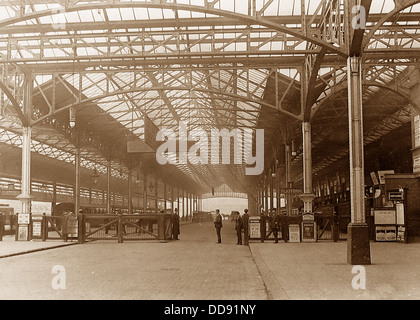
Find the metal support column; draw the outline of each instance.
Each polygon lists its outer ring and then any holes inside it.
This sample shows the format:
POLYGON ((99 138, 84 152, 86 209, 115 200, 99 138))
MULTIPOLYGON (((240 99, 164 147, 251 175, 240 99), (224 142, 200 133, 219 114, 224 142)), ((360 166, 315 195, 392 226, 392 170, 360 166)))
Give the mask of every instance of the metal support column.
POLYGON ((273 173, 271 169, 270 168, 269 175, 269 185, 270 205, 270 209, 271 211, 274 207, 274 191, 273 187, 274 179, 272 175, 273 173))
POLYGON ((180 199, 179 188, 177 188, 177 207, 179 215, 181 213, 180 210, 180 199))
MULTIPOLYGON (((287 188, 292 188, 293 183, 291 181, 291 149, 289 145, 285 145, 285 158, 286 184, 287 188)), ((292 215, 292 195, 289 191, 286 195, 286 208, 287 214, 288 216, 292 215)))
POLYGON ((349 125, 350 172, 351 223, 348 225, 347 258, 348 263, 354 265, 361 265, 370 264, 370 248, 368 228, 365 217, 364 181, 363 126, 362 86, 361 63, 361 57, 349 57, 347 62, 348 82, 348 103, 349 125))
POLYGON ((188 221, 189 218, 189 194, 190 193, 186 192, 186 215, 188 221))
POLYGON ((268 206, 269 208, 268 199, 268 192, 269 186, 266 172, 264 175, 264 210, 267 215, 268 211, 268 206))
POLYGON ((33 81, 32 73, 26 73, 24 83, 24 95, 23 112, 25 120, 22 129, 22 163, 21 186, 21 194, 17 196, 17 199, 21 201, 21 214, 26 216, 25 220, 28 222, 23 225, 18 225, 18 229, 21 228, 25 229, 26 231, 22 233, 24 237, 18 237, 19 229, 16 233, 16 240, 30 241, 30 230, 31 202, 32 197, 31 194, 31 148, 30 150, 31 142, 31 129, 30 124, 32 112, 32 103, 33 81))
POLYGON ((132 173, 130 169, 128 172, 128 214, 133 214, 132 197, 132 182, 131 184, 132 173))
POLYGON ((111 161, 109 157, 110 156, 108 153, 107 168, 107 198, 106 205, 107 211, 106 213, 110 214, 112 210, 111 207, 111 161))
POLYGON ((147 175, 145 174, 143 174, 144 178, 143 189, 143 213, 147 213, 147 206, 148 208, 147 199, 147 175))
POLYGON ((315 196, 312 189, 312 155, 311 151, 312 147, 311 140, 311 124, 308 122, 302 122, 303 140, 303 182, 304 186, 303 191, 303 195, 301 195, 301 199, 303 200, 304 204, 304 213, 312 213, 313 209, 313 200, 315 196))
POLYGON ((165 181, 163 182, 164 186, 164 203, 163 208, 165 213, 166 213, 167 207, 167 185, 165 181))
POLYGON ((79 213, 80 205, 80 157, 81 159, 79 144, 79 138, 78 133, 76 127, 76 134, 75 155, 75 179, 73 195, 74 197, 74 202, 75 206, 74 209, 74 213, 77 215, 79 213))
POLYGON ((182 190, 182 215, 185 219, 185 197, 184 190, 182 190))
POLYGON ((276 175, 275 180, 275 186, 276 204, 277 211, 280 215, 281 200, 280 202, 280 191, 279 193, 280 185, 280 181, 279 166, 279 162, 277 158, 275 161, 275 171, 276 175))
POLYGON ((158 212, 158 178, 155 178, 155 195, 154 193, 155 199, 155 214, 159 213, 158 212))

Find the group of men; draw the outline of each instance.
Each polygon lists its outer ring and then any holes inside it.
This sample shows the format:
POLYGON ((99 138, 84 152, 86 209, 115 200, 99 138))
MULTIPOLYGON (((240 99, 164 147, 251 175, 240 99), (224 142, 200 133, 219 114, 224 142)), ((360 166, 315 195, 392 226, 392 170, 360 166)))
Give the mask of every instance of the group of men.
MULTIPOLYGON (((242 217, 238 211, 236 211, 235 224, 235 228, 237 235, 237 245, 242 245, 242 232, 243 230, 244 238, 244 244, 248 246, 249 240, 249 218, 248 209, 245 209, 243 214, 242 217)), ((222 217, 218 208, 216 211, 216 217, 214 223, 218 240, 217 243, 221 243, 221 229, 223 226, 222 217)))
MULTIPOLYGON (((240 212, 236 211, 235 224, 235 228, 237 236, 237 245, 242 245, 242 230, 243 232, 244 242, 245 246, 249 244, 249 218, 248 209, 244 209, 244 214, 241 217, 240 212)), ((281 231, 281 222, 280 217, 277 213, 275 209, 272 209, 271 215, 271 222, 270 227, 274 237, 275 243, 278 243, 278 239, 279 231, 281 231)), ((216 230, 218 241, 216 242, 221 243, 221 229, 223 225, 222 221, 223 219, 218 208, 216 211, 216 217, 214 223, 216 230)), ((263 213, 261 213, 260 220, 260 224, 261 242, 264 242, 267 233, 266 230, 266 215, 263 213)))

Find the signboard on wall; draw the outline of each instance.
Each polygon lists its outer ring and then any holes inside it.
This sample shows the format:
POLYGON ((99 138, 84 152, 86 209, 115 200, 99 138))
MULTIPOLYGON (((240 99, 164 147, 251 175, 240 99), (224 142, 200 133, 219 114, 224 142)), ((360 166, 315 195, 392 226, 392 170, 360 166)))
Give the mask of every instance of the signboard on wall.
POLYGON ((420 115, 415 115, 413 119, 413 130, 414 140, 414 144, 413 148, 416 148, 420 146, 420 115))
POLYGON ((25 214, 21 213, 19 214, 18 215, 18 224, 29 224, 30 222, 30 214, 25 214))
POLYGON ((413 172, 415 173, 420 172, 420 154, 413 154, 413 172))
POLYGON ((394 174, 394 170, 381 170, 383 171, 378 171, 379 183, 381 184, 385 184, 385 175, 388 174, 394 174))

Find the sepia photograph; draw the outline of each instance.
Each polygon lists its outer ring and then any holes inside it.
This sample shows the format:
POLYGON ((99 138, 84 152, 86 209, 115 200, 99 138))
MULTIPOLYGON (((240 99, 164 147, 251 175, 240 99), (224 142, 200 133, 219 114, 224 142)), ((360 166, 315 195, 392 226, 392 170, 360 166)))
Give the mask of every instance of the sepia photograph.
POLYGON ((313 301, 420 300, 420 0, 0 0, 0 300, 74 301, 87 300, 137 301, 155 317, 212 318, 223 316, 261 317, 270 308, 276 309, 284 301, 313 301))

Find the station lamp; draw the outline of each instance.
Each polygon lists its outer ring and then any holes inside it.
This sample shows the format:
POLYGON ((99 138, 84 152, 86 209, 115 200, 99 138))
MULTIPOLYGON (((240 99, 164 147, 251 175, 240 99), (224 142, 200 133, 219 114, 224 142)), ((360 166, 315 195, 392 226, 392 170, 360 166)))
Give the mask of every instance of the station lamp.
POLYGON ((291 154, 293 157, 297 155, 295 144, 294 140, 292 140, 291 153, 291 154))
POLYGON ((97 168, 95 168, 93 173, 90 176, 91 179, 93 183, 94 184, 96 185, 98 181, 99 175, 96 169, 97 168))
POLYGON ((69 111, 69 123, 71 128, 74 128, 76 124, 76 112, 75 107, 71 107, 69 111))

